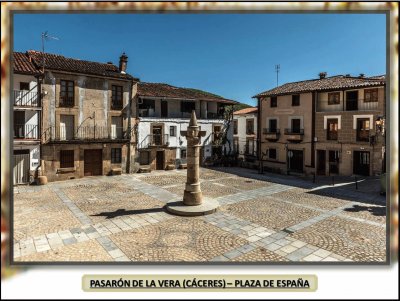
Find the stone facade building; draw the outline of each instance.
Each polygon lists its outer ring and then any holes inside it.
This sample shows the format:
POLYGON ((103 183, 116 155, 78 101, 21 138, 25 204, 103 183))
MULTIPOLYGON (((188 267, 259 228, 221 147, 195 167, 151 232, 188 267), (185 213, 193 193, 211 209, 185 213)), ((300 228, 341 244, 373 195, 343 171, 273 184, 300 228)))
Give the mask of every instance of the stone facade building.
POLYGON ((120 58, 119 67, 111 63, 100 63, 68 58, 60 55, 51 54, 28 50, 27 55, 39 70, 44 70, 41 87, 42 101, 42 135, 41 172, 51 181, 61 180, 96 175, 109 175, 114 173, 129 172, 134 158, 136 141, 131 129, 135 121, 135 106, 131 106, 132 88, 137 79, 126 73, 127 63, 127 57, 124 53, 120 58))
POLYGON ((149 83, 139 82, 134 89, 135 96, 134 100, 137 104, 138 120, 137 130, 138 144, 138 163, 142 166, 147 166, 154 170, 161 170, 178 167, 186 162, 187 147, 185 138, 181 136, 181 132, 187 129, 192 110, 196 110, 197 121, 202 131, 206 131, 206 136, 202 138, 202 145, 200 149, 200 157, 201 163, 215 155, 222 154, 228 145, 219 145, 221 133, 227 130, 227 136, 232 146, 232 138, 233 130, 232 126, 228 126, 224 116, 225 107, 235 104, 236 102, 210 93, 195 89, 175 87, 167 84, 159 83, 149 83))
POLYGON ((25 184, 33 182, 40 169, 40 128, 41 112, 42 108, 40 98, 40 73, 27 54, 19 52, 13 52, 13 89, 12 93, 13 109, 13 166, 14 184, 25 184))
POLYGON ((382 173, 385 142, 381 127, 385 114, 385 77, 368 77, 361 75, 355 78, 350 75, 326 77, 326 73, 321 73, 319 79, 288 83, 254 96, 258 99, 260 119, 259 128, 259 159, 263 161, 264 169, 285 173, 292 173, 326 175, 336 174, 341 175, 376 175, 382 173))
POLYGON ((257 118, 258 112, 258 107, 250 107, 233 112, 233 128, 234 130, 233 135, 234 147, 235 151, 238 155, 238 157, 251 164, 256 162, 257 158, 257 126, 258 122, 257 118))

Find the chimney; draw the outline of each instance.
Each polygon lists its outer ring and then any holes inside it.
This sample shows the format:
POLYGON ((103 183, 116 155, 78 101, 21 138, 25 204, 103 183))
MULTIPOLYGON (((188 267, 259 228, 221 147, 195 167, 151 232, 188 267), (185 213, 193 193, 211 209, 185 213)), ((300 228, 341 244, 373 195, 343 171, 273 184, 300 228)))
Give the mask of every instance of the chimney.
POLYGON ((327 74, 327 72, 320 72, 319 74, 319 78, 322 79, 326 78, 327 74))
POLYGON ((119 67, 119 71, 124 74, 126 73, 128 57, 126 56, 125 52, 120 56, 119 67))
POLYGON ((365 74, 364 73, 360 73, 359 76, 359 78, 364 78, 365 76, 365 74))

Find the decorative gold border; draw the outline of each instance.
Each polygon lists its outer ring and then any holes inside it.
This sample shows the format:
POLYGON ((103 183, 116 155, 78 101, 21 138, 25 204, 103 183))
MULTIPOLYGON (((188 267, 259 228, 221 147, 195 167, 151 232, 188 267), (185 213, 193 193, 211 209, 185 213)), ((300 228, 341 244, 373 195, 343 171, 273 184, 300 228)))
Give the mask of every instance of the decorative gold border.
POLYGON ((390 191, 387 196, 391 201, 391 254, 397 254, 398 246, 398 132, 398 17, 398 4, 394 2, 1 2, 1 9, 1 137, 2 141, 1 146, 1 225, 2 236, 1 253, 2 268, 1 273, 3 277, 5 271, 9 273, 11 269, 3 270, 8 243, 8 226, 9 208, 12 186, 9 165, 11 158, 10 153, 12 145, 10 134, 10 82, 10 55, 12 39, 11 33, 12 27, 12 13, 17 11, 29 13, 42 12, 96 12, 100 13, 107 12, 120 13, 163 12, 220 13, 227 12, 250 13, 264 13, 291 12, 295 13, 324 12, 352 12, 356 13, 369 12, 390 12, 390 17, 387 24, 390 28, 388 39, 390 66, 388 65, 390 89, 390 105, 389 132, 390 170, 390 191))

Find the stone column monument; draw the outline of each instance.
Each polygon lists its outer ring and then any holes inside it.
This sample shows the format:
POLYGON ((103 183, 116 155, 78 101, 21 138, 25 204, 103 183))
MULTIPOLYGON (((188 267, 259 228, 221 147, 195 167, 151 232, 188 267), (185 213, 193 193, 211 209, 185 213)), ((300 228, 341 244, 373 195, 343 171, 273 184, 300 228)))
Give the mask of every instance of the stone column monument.
POLYGON ((202 192, 200 187, 199 174, 201 137, 205 137, 206 131, 200 131, 200 127, 198 126, 195 112, 193 109, 189 125, 186 131, 181 131, 181 135, 186 137, 187 141, 187 180, 185 186, 183 200, 173 200, 167 204, 167 210, 178 215, 195 216, 209 214, 215 212, 219 205, 217 201, 211 199, 203 198, 202 192))
POLYGON ((196 205, 200 205, 203 200, 199 179, 200 151, 200 145, 201 137, 204 137, 206 133, 205 131, 201 131, 197 123, 196 115, 193 109, 187 131, 181 131, 181 136, 186 136, 187 142, 187 179, 184 192, 183 203, 190 206, 196 205))

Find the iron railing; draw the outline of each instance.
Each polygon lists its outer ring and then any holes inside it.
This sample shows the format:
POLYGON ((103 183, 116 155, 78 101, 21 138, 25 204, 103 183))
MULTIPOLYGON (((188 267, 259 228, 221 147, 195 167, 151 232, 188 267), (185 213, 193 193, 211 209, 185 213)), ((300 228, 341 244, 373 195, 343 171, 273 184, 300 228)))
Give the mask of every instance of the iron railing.
POLYGON ((377 101, 365 101, 365 99, 348 99, 346 100, 340 100, 340 102, 336 104, 329 104, 327 100, 323 101, 319 100, 317 102, 316 112, 323 112, 346 111, 374 111, 379 109, 379 102, 377 101))
POLYGON ((122 110, 123 108, 123 103, 122 99, 120 100, 112 100, 111 103, 111 109, 114 110, 122 110))
POLYGON ((286 136, 287 135, 304 135, 304 129, 300 129, 286 128, 284 132, 286 136))
POLYGON ((79 127, 69 126, 53 126, 44 131, 43 135, 45 141, 53 141, 94 140, 109 140, 124 139, 128 139, 127 132, 121 127, 94 126, 83 126, 79 127))
POLYGON ((152 135, 148 135, 149 141, 149 145, 152 146, 161 146, 168 145, 169 143, 169 135, 167 134, 154 134, 152 135))
POLYGON ((38 125, 26 124, 14 124, 14 138, 17 139, 39 139, 39 129, 38 125))
POLYGON ((39 101, 38 92, 24 91, 18 90, 14 90, 14 106, 20 106, 35 107, 39 107, 40 105, 39 101))
POLYGON ((155 146, 168 146, 169 144, 169 135, 167 134, 154 134, 152 135, 147 135, 139 144, 138 148, 141 149, 150 147, 155 146))
POLYGON ((274 128, 263 128, 263 134, 280 134, 280 129, 274 128))
POLYGON ((74 107, 74 97, 72 96, 60 96, 59 105, 59 107, 74 107))

